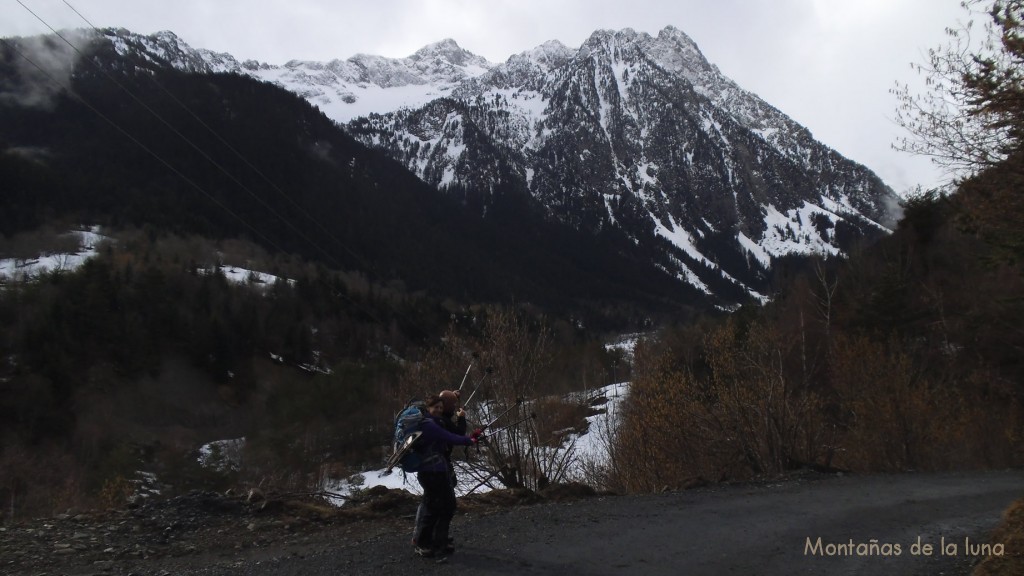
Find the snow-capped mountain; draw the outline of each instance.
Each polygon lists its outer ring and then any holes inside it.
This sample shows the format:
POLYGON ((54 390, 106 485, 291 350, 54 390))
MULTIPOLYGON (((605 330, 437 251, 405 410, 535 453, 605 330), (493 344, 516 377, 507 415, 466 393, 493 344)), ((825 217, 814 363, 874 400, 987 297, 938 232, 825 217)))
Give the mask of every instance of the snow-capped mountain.
POLYGON ((719 293, 730 284, 756 296, 773 258, 795 253, 838 254, 856 238, 885 232, 896 196, 874 174, 814 140, 807 130, 721 74, 682 31, 667 27, 656 37, 631 30, 596 32, 576 51, 551 43, 515 56, 483 74, 463 81, 449 99, 437 100, 424 107, 350 122, 350 131, 366 143, 387 150, 425 180, 438 187, 493 188, 501 177, 515 177, 553 216, 576 227, 597 231, 608 226, 620 227, 637 242, 662 250, 665 269, 707 294, 719 293))
POLYGON ((237 61, 230 55, 192 49, 169 32, 146 37, 108 30, 119 52, 141 51, 181 69, 198 72, 236 72, 272 82, 306 98, 365 144, 385 151, 427 182, 485 210, 500 194, 521 194, 557 221, 594 233, 614 228, 648 251, 662 269, 727 306, 749 295, 762 298, 772 260, 791 254, 840 254, 859 239, 886 233, 898 198, 875 174, 815 140, 808 130, 721 74, 684 32, 668 26, 655 36, 633 30, 597 31, 577 50, 553 40, 494 65, 445 39, 401 60, 362 54, 325 63, 292 61, 282 66, 237 61))
POLYGON ((183 71, 203 73, 235 73, 244 74, 276 84, 304 97, 337 122, 343 123, 373 113, 386 113, 402 108, 421 106, 437 98, 448 96, 462 82, 485 73, 496 65, 463 49, 453 40, 447 39, 424 47, 409 57, 397 59, 359 53, 345 60, 338 59, 326 62, 292 60, 283 65, 275 65, 249 60, 240 62, 231 55, 203 49, 194 49, 171 32, 162 32, 148 36, 141 36, 122 29, 105 31, 120 55, 129 56, 147 54, 183 71))

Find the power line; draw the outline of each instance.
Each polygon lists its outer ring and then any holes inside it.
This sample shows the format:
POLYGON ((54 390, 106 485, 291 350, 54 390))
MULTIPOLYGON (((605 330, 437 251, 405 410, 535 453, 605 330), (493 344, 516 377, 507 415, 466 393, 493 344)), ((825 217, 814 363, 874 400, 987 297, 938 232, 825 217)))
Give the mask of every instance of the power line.
POLYGON ((283 252, 281 248, 227 206, 218 200, 201 186, 164 159, 158 154, 120 126, 114 121, 54 77, 45 69, 30 58, 13 43, 0 37, 0 42, 2 42, 38 70, 51 81, 93 112, 134 143, 213 202, 239 221, 259 237, 264 239, 268 244, 283 252))
MULTIPOLYGON (((304 216, 319 228, 322 232, 350 255, 366 269, 373 269, 362 258, 341 241, 317 219, 285 192, 273 181, 254 165, 240 152, 167 89, 153 77, 154 84, 216 138, 245 164, 257 174, 304 216)), ((103 32, 66 0, 62 2, 77 15, 96 32, 102 34, 103 32)))
MULTIPOLYGON (((82 59, 86 60, 158 120, 167 128, 184 141, 198 153, 223 173, 270 212, 335 264, 339 264, 334 257, 317 243, 305 235, 303 231, 269 205, 263 198, 256 194, 191 140, 172 125, 130 90, 121 83, 101 66, 85 56, 82 51, 27 6, 20 0, 16 0, 19 4, 46 26, 59 38, 75 51, 82 59)), ((246 164, 251 165, 246 159, 246 164)))
MULTIPOLYGON (((275 210, 204 151, 98 64, 87 58, 78 48, 20 0, 15 0, 26 10, 41 22, 70 47, 84 60, 89 60, 92 65, 175 134, 228 177, 301 237, 341 268, 339 263, 333 255, 307 236, 289 220, 275 210)), ((18 54, 52 81, 67 92, 196 189, 235 218, 278 251, 284 253, 284 249, 231 209, 156 153, 66 86, 29 58, 5 39, 4 44, 12 47, 18 54)), ((270 185, 355 259, 368 270, 373 270, 365 261, 327 230, 314 218, 214 130, 154 78, 154 83, 173 100, 270 185)), ((338 294, 383 326, 383 321, 367 308, 361 305, 346 294, 338 294)), ((65 0, 64 3, 98 33, 103 36, 101 31, 65 0)), ((405 321, 425 335, 430 333, 408 317, 404 317, 405 321)))

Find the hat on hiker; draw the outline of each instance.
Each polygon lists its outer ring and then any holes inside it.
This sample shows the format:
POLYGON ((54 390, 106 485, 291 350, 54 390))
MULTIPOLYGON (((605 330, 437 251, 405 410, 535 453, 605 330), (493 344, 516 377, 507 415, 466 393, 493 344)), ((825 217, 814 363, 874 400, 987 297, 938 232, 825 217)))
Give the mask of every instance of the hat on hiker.
POLYGON ((459 399, 459 392, 448 390, 444 390, 439 395, 444 403, 444 408, 445 412, 454 412, 459 399))

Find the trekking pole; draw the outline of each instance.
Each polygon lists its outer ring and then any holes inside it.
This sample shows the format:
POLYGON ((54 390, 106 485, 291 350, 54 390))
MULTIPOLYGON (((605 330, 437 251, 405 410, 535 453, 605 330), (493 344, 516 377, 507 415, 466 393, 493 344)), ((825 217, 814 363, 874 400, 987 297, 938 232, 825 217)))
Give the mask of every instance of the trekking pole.
POLYGON ((515 409, 522 404, 524 400, 521 397, 516 399, 516 402, 509 408, 480 427, 480 430, 483 431, 493 425, 496 421, 510 412, 515 409))
POLYGON ((462 402, 462 406, 465 410, 465 408, 473 398, 483 383, 487 378, 493 371, 492 367, 488 366, 485 370, 485 374, 484 375, 479 382, 475 385, 473 390, 466 402, 462 402))
POLYGON ((505 431, 515 427, 529 420, 536 418, 536 413, 531 413, 530 415, 514 422, 492 431, 487 434, 487 436, 493 436, 497 434, 505 431))
MULTIPOLYGON (((518 407, 525 401, 520 396, 513 405, 497 416, 493 418, 488 422, 482 424, 473 432, 480 432, 481 434, 491 426, 499 419, 518 407)), ((468 456, 468 446, 466 453, 468 456)))
POLYGON ((473 362, 472 360, 466 370, 466 371, 458 389, 461 392, 469 373, 471 368, 472 368, 473 362))

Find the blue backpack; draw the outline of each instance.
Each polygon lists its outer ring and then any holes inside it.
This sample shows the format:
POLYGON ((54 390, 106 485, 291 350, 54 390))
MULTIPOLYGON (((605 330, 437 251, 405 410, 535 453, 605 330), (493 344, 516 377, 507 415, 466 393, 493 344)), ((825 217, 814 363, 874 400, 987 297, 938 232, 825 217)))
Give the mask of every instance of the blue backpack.
POLYGON ((395 422, 393 445, 394 450, 392 456, 388 459, 385 473, 389 472, 396 466, 400 467, 404 472, 417 472, 422 462, 422 457, 417 448, 417 440, 422 433, 419 427, 425 418, 425 404, 421 401, 415 401, 407 405, 397 416, 395 422))

